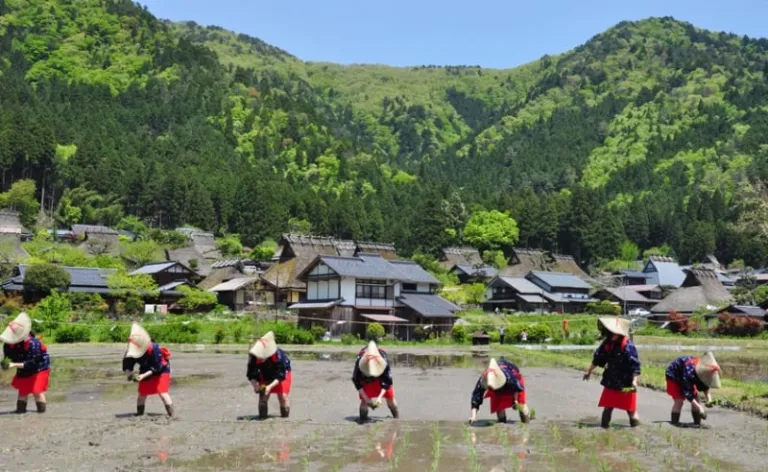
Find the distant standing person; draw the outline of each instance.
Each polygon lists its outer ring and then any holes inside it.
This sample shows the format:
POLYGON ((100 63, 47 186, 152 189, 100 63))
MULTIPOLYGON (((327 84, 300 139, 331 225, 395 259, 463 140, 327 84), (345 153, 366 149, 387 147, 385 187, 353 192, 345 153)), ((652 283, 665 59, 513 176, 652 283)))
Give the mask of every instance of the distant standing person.
POLYGON ((505 329, 506 328, 503 327, 499 328, 500 340, 500 344, 504 344, 505 334, 505 329))
POLYGON ((527 342, 528 337, 527 332, 525 329, 523 329, 520 334, 520 339, 523 343, 527 342))
POLYGON ((519 408, 519 415, 522 423, 529 423, 530 419, 529 409, 526 403, 525 381, 517 366, 513 363, 503 359, 498 362, 492 357, 487 368, 482 374, 473 391, 471 399, 471 417, 468 423, 472 424, 476 420, 478 409, 482 404, 484 398, 490 398, 490 411, 497 414, 499 423, 505 423, 507 419, 506 410, 510 408, 519 408))
POLYGON ((359 412, 361 422, 368 420, 369 408, 378 408, 381 404, 381 399, 385 399, 392 415, 395 419, 399 418, 399 412, 394 392, 392 375, 389 361, 386 352, 378 348, 374 341, 370 341, 368 345, 358 353, 353 372, 352 381, 358 393, 360 401, 359 412))
POLYGON ((605 367, 601 383, 604 387, 598 406, 604 408, 601 424, 602 428, 609 428, 613 409, 627 410, 631 427, 635 427, 640 424, 637 412, 637 379, 641 372, 641 365, 635 345, 629 338, 630 320, 617 317, 601 317, 598 321, 598 328, 605 338, 594 354, 592 363, 585 373, 583 379, 587 381, 596 367, 605 367))
POLYGON ((271 394, 276 394, 280 407, 280 414, 282 418, 288 418, 290 413, 289 395, 292 383, 292 370, 291 363, 285 352, 277 347, 273 331, 269 331, 264 336, 257 340, 249 353, 249 358, 247 368, 247 377, 253 387, 255 393, 259 394, 259 419, 268 419, 268 402, 271 394))
POLYGON ((139 325, 134 322, 128 341, 128 347, 123 360, 123 370, 128 376, 129 381, 138 382, 137 416, 144 415, 147 396, 159 395, 170 418, 174 416, 174 407, 169 392, 171 376, 170 353, 167 349, 151 341, 149 334, 139 325), (133 369, 137 363, 139 367, 139 374, 134 373, 133 369))
POLYGON ((691 403, 691 412, 695 426, 701 426, 702 419, 706 420, 706 410, 698 401, 699 392, 703 392, 707 403, 711 402, 710 388, 720 388, 721 384, 720 375, 720 368, 712 352, 708 352, 701 356, 682 356, 670 363, 666 371, 666 392, 674 401, 671 414, 671 424, 676 426, 680 425, 680 417, 683 406, 686 400, 691 403))
POLYGON ((20 313, 0 335, 0 341, 4 342, 3 349, 4 357, 2 365, 3 371, 13 367, 17 369, 10 385, 18 391, 16 414, 26 413, 29 394, 34 396, 38 413, 45 413, 47 404, 45 394, 49 386, 50 360, 46 346, 37 338, 32 330, 32 321, 26 313, 20 313))
POLYGON ((569 335, 569 329, 568 325, 569 323, 567 319, 568 318, 564 318, 562 323, 563 335, 565 339, 567 339, 569 335))

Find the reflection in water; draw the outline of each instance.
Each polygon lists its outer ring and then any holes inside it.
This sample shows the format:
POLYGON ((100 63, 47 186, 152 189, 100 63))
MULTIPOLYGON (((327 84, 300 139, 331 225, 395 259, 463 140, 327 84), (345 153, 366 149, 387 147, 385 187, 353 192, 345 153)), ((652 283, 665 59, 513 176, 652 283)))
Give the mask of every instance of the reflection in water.
POLYGON ((169 444, 169 440, 167 436, 161 436, 158 441, 157 446, 157 450, 156 455, 160 463, 165 463, 168 458, 169 444))

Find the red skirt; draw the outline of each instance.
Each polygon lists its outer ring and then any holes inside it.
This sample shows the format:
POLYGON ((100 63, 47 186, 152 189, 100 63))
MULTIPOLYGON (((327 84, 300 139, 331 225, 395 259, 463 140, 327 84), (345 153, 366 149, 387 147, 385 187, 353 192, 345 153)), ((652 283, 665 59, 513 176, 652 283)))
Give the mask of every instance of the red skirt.
MULTIPOLYGON (((370 400, 371 399, 377 398, 382 391, 381 382, 378 378, 374 381, 363 385, 363 390, 370 400)), ((390 386, 384 393, 383 398, 388 399, 394 398, 394 387, 390 386)), ((362 396, 359 395, 360 400, 363 400, 362 396)))
POLYGON ((49 384, 49 380, 50 370, 43 370, 31 376, 25 377, 14 376, 11 385, 13 388, 17 389, 20 396, 25 396, 31 394, 45 393, 47 391, 49 384))
MULTIPOLYGON (((284 380, 279 382, 271 391, 270 394, 287 395, 290 393, 292 382, 292 371, 288 371, 284 380)), ((260 387, 267 384, 263 381, 259 381, 260 387)))
MULTIPOLYGON (((670 396, 675 400, 686 400, 685 396, 683 392, 682 385, 678 382, 669 378, 666 378, 666 393, 670 396)), ((698 395, 697 389, 694 385, 693 390, 694 396, 698 395)))
POLYGON ((511 408, 513 408, 518 404, 526 404, 526 391, 516 393, 502 392, 497 392, 489 388, 485 393, 484 398, 490 398, 490 409, 492 414, 501 411, 511 408))
POLYGON ((637 392, 623 392, 619 390, 604 388, 598 404, 599 407, 607 408, 611 408, 623 410, 630 412, 636 411, 637 407, 637 392))
POLYGON ((148 379, 140 381, 138 387, 138 394, 141 396, 146 396, 164 393, 168 393, 170 385, 170 373, 164 373, 160 375, 151 375, 148 379))

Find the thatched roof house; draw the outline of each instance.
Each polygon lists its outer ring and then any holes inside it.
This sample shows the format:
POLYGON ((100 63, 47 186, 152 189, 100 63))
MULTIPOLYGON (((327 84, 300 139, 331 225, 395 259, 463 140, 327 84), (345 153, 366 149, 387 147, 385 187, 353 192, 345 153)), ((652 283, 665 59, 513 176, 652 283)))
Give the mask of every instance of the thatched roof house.
POLYGON ((481 256, 479 250, 471 247, 447 247, 442 249, 440 257, 440 265, 449 270, 458 265, 461 266, 475 266, 482 265, 483 261, 481 256))
POLYGON ((214 234, 198 230, 194 228, 177 228, 176 231, 187 236, 189 243, 183 247, 174 249, 166 250, 166 260, 179 262, 192 269, 202 276, 206 276, 210 273, 212 264, 216 261, 221 259, 222 255, 218 247, 214 234))
POLYGON ((532 249, 514 248, 511 257, 509 258, 507 267, 501 270, 500 274, 504 276, 519 277, 523 277, 532 271, 556 272, 567 273, 574 275, 585 281, 591 280, 590 276, 578 265, 572 256, 551 253, 536 249, 532 249))
POLYGON ((691 314, 698 309, 703 307, 720 305, 724 303, 729 303, 733 301, 732 296, 719 280, 718 275, 714 270, 706 268, 694 268, 686 270, 686 274, 680 288, 652 308, 651 312, 655 314, 666 314, 671 311, 675 311, 681 314, 691 314))

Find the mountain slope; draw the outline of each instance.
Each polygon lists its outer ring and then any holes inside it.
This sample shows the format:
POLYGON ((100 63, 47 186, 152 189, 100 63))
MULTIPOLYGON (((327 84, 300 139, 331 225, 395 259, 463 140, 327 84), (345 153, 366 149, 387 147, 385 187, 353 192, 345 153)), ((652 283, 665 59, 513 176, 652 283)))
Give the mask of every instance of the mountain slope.
POLYGON ((63 0, 0 0, 0 89, 6 91, 0 111, 0 164, 5 188, 15 179, 31 176, 57 198, 66 187, 81 186, 121 198, 125 211, 165 227, 188 223, 222 232, 239 232, 249 245, 294 227, 309 227, 317 234, 395 242, 405 252, 430 251, 458 241, 469 211, 481 208, 509 210, 520 226, 520 244, 573 253, 584 263, 616 258, 625 239, 644 249, 667 244, 686 263, 713 251, 722 260, 743 259, 752 264, 766 263, 768 240, 753 224, 763 188, 755 184, 766 177, 768 150, 768 41, 704 31, 666 17, 622 23, 569 52, 509 70, 489 70, 471 66, 402 68, 305 63, 275 46, 218 28, 160 21, 128 0, 70 2, 63 0))

